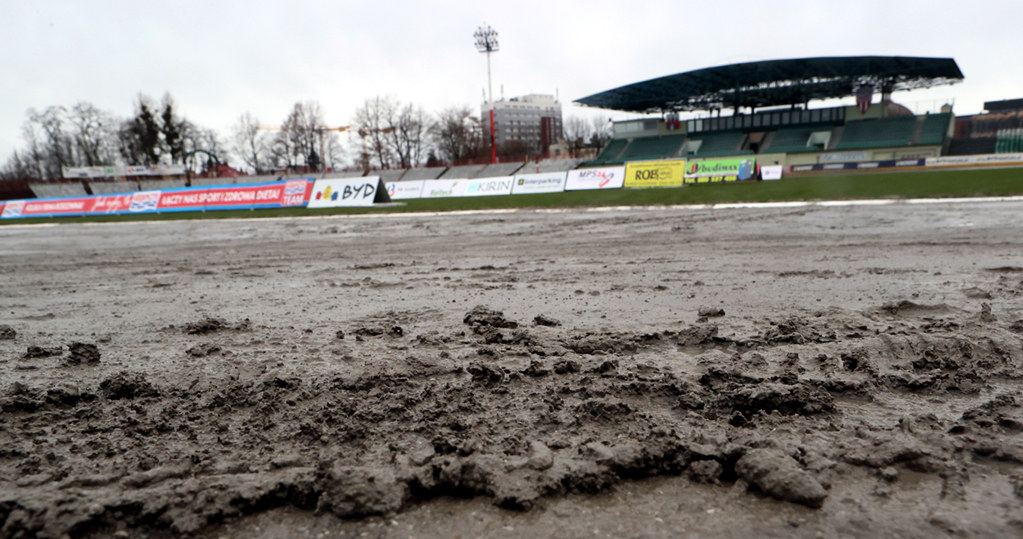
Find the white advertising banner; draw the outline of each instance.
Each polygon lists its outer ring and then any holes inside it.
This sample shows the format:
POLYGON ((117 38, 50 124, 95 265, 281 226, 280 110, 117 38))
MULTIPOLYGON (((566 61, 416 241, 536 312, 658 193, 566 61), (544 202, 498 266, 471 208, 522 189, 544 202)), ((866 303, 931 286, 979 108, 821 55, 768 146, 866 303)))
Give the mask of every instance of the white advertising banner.
POLYGON ((512 194, 523 194, 546 193, 560 192, 564 191, 567 177, 567 172, 552 172, 550 173, 535 173, 516 175, 513 183, 512 194))
POLYGON ((483 196, 510 195, 512 191, 513 179, 510 175, 503 177, 479 178, 469 180, 464 191, 464 196, 483 196))
POLYGON ((386 182, 386 188, 389 196, 392 200, 413 199, 420 198, 424 185, 424 180, 414 180, 410 181, 400 181, 386 182))
POLYGON ((761 166, 761 180, 780 180, 782 177, 782 166, 761 166))
POLYGON ((625 166, 613 167, 569 170, 566 182, 565 191, 576 190, 609 189, 623 187, 625 176, 625 166))
MULTIPOLYGON (((309 208, 372 206, 380 196, 381 183, 379 176, 327 179, 316 179, 308 204, 309 208)), ((386 190, 383 194, 386 197, 386 190)))
POLYGON ((1008 163, 1016 163, 1023 162, 1023 153, 1005 153, 1001 154, 991 154, 937 157, 925 158, 925 166, 953 166, 976 165, 986 165, 1008 163))
POLYGON ((822 154, 819 159, 821 163, 832 163, 849 162, 866 161, 870 159, 870 154, 866 151, 849 151, 851 152, 828 153, 822 154))
POLYGON ((422 191, 421 196, 423 198, 459 197, 464 195, 469 179, 449 179, 425 180, 422 191))
POLYGON ((185 166, 180 164, 173 165, 161 164, 163 165, 139 166, 99 166, 77 167, 62 167, 63 178, 93 178, 135 176, 162 176, 185 175, 185 166))

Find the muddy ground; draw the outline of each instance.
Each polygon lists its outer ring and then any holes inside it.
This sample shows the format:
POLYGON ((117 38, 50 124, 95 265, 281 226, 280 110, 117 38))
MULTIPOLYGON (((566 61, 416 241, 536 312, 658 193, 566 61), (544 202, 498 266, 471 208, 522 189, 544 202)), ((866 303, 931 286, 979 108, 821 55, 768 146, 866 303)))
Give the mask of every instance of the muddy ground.
POLYGON ((0 227, 0 536, 308 536, 849 536, 1020 535, 1023 524, 1023 202, 985 202, 842 207, 731 209, 652 209, 18 227, 0 227))

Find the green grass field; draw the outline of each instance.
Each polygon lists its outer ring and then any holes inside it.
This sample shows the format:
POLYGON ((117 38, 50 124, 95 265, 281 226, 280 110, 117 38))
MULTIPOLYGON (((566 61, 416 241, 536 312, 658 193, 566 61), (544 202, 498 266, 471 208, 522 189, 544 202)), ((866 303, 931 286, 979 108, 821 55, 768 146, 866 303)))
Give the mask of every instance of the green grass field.
POLYGON ((706 184, 675 188, 627 189, 564 192, 548 194, 407 200, 404 204, 385 207, 367 208, 337 208, 319 209, 293 208, 245 211, 180 212, 158 214, 20 219, 0 219, 0 224, 103 222, 149 220, 199 219, 381 213, 430 212, 491 209, 670 205, 723 203, 869 199, 888 198, 934 198, 1023 195, 1023 168, 986 169, 821 175, 789 177, 776 181, 706 184))

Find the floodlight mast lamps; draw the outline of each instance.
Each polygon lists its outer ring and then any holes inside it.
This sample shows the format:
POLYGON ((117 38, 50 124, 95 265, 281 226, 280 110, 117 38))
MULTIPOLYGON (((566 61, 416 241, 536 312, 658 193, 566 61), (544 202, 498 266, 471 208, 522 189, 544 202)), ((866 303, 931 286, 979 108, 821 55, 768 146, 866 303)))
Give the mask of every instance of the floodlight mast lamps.
POLYGON ((486 55, 487 61, 488 89, 488 101, 492 103, 493 99, 491 73, 491 64, 490 59, 491 53, 499 51, 498 34, 489 24, 478 28, 474 34, 475 42, 478 51, 486 55))
POLYGON ((487 99, 490 106, 489 114, 491 163, 497 163, 496 148, 496 140, 492 88, 490 55, 499 50, 496 30, 487 25, 478 28, 474 35, 476 47, 479 52, 486 54, 487 62, 488 88, 489 93, 487 99))

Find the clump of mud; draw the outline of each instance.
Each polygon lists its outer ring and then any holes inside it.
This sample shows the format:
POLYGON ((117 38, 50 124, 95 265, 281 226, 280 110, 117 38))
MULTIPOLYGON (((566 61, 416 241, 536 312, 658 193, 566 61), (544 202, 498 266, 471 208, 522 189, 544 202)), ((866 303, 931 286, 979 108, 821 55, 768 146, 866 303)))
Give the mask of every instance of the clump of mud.
POLYGON ((560 326, 561 322, 555 319, 548 317, 544 315, 536 315, 533 320, 533 325, 537 326, 554 327, 560 326))
POLYGON ((820 508, 828 494, 824 488, 814 476, 803 469, 795 459, 778 450, 764 448, 749 450, 735 463, 735 474, 770 496, 780 500, 798 503, 814 508, 820 508))
POLYGON ((198 358, 201 357, 205 357, 222 351, 222 349, 219 345, 212 343, 203 343, 186 349, 186 353, 190 356, 198 358))
POLYGON ((105 379, 99 384, 99 393, 110 400, 132 399, 146 397, 155 397, 160 394, 147 379, 143 374, 123 371, 105 379))
POLYGON ((470 327, 470 329, 477 333, 481 333, 485 331, 489 328, 506 328, 513 329, 518 327, 518 322, 507 320, 502 312, 490 309, 485 306, 480 305, 475 307, 466 314, 463 319, 463 323, 470 327))
POLYGON ((476 306, 463 316, 463 323, 468 326, 473 333, 482 337, 484 342, 488 344, 511 344, 526 345, 535 344, 532 338, 526 331, 518 330, 513 332, 501 331, 507 329, 514 329, 520 327, 517 322, 506 319, 503 313, 483 306, 476 306))
POLYGON ((99 363, 101 355, 96 344, 88 343, 74 342, 68 345, 69 351, 69 355, 65 360, 65 364, 72 365, 88 364, 93 365, 99 363))
POLYGON ((8 325, 0 325, 0 340, 12 340, 16 338, 17 333, 14 328, 8 325))
POLYGON ((184 328, 186 334, 193 335, 203 335, 226 330, 232 330, 241 331, 250 329, 251 322, 247 319, 234 324, 230 324, 225 320, 221 318, 211 317, 207 317, 197 321, 186 324, 184 328))
POLYGON ((21 358, 26 359, 36 359, 62 355, 64 351, 62 347, 44 347, 32 345, 27 347, 26 351, 21 358))

